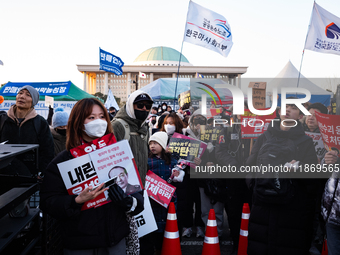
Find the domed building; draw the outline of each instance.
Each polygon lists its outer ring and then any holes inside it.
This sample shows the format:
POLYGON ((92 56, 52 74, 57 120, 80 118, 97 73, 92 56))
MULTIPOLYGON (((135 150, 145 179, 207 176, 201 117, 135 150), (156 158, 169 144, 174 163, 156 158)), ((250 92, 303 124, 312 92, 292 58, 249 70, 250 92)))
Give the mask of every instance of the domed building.
MULTIPOLYGON (((131 65, 125 65, 122 67, 123 71, 122 75, 118 76, 113 73, 109 73, 99 69, 99 65, 77 65, 78 71, 84 74, 84 90, 91 94, 98 92, 105 94, 107 94, 110 88, 115 96, 121 98, 122 102, 126 101, 129 95, 137 89, 143 87, 160 78, 176 78, 178 70, 179 58, 181 53, 173 48, 162 46, 158 46, 146 50, 139 55, 131 65), (142 73, 144 77, 140 77, 142 73)), ((193 66, 186 57, 182 53, 179 74, 179 78, 196 78, 197 73, 203 75, 203 78, 219 78, 227 80, 232 84, 237 85, 238 83, 235 78, 240 79, 242 74, 243 74, 247 71, 247 67, 208 66, 193 66)))
MULTIPOLYGON (((154 47, 147 50, 141 53, 135 60, 133 64, 136 65, 157 66, 178 66, 180 56, 180 52, 172 48, 161 46, 159 47, 154 47)), ((189 62, 187 58, 182 54, 181 59, 181 66, 193 66, 189 62)))

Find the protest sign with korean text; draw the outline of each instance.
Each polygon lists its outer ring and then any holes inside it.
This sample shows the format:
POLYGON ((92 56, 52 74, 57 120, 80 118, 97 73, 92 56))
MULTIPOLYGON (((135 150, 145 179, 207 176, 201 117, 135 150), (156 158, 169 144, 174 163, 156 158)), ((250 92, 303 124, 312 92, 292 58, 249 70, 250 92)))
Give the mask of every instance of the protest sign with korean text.
POLYGON ((54 103, 54 98, 49 96, 45 96, 45 106, 47 107, 51 106, 53 109, 54 103))
POLYGON ((305 132, 305 134, 312 138, 313 140, 314 145, 317 156, 320 161, 323 158, 327 151, 324 145, 323 139, 322 138, 322 134, 320 133, 309 132, 305 132))
POLYGON ((73 157, 78 157, 89 153, 97 149, 99 149, 111 144, 116 143, 116 139, 113 133, 111 133, 99 138, 98 138, 89 143, 85 143, 77 147, 70 150, 71 153, 73 157))
POLYGON ((187 161, 188 161, 189 165, 190 166, 194 167, 193 161, 196 157, 200 158, 205 150, 207 146, 207 144, 202 142, 198 140, 175 132, 171 138, 168 145, 169 151, 175 159, 183 159, 187 161))
POLYGON ((149 198, 145 189, 143 193, 144 199, 144 210, 140 213, 139 214, 134 216, 138 229, 138 236, 139 238, 158 229, 154 216, 151 206, 149 198))
POLYGON ((205 129, 202 133, 202 129, 201 132, 200 138, 201 140, 202 141, 206 143, 210 142, 214 144, 215 144, 219 135, 222 131, 222 127, 217 126, 215 127, 208 125, 206 125, 205 128, 205 129))
POLYGON ((119 76, 123 74, 122 67, 124 66, 124 62, 118 57, 108 52, 103 50, 100 48, 99 56, 100 58, 100 70, 104 70, 104 71, 113 73, 119 76))
POLYGON ((89 154, 92 160, 94 166, 96 170, 100 183, 104 182, 112 178, 117 177, 117 184, 128 194, 134 193, 142 190, 143 186, 136 165, 131 149, 127 140, 123 140, 116 143, 106 146, 103 148, 94 151, 89 154))
POLYGON ((168 208, 168 206, 176 189, 177 188, 168 183, 156 174, 149 170, 146 175, 145 188, 149 197, 161 205, 166 208, 168 208))
POLYGON ((320 132, 322 135, 323 140, 327 151, 334 150, 338 152, 338 156, 340 156, 339 152, 340 150, 340 115, 333 115, 323 114, 316 111, 315 110, 315 115, 317 119, 320 132))
POLYGON ((272 125, 272 121, 276 116, 275 112, 269 115, 261 115, 263 116, 252 114, 247 108, 244 113, 244 115, 241 115, 241 133, 242 139, 247 139, 256 138, 258 137, 267 130, 268 126, 268 125, 272 125))
POLYGON ((185 104, 187 104, 189 106, 191 105, 191 101, 190 90, 183 92, 179 94, 178 99, 178 103, 180 108, 181 107, 185 104))
MULTIPOLYGON (((99 181, 94 167, 91 160, 90 156, 88 154, 60 163, 57 165, 69 195, 77 195, 90 186, 94 187, 99 185, 99 181)), ((107 203, 107 200, 104 194, 100 194, 99 196, 94 199, 84 203, 81 210, 86 210, 95 207, 100 206, 107 203)))

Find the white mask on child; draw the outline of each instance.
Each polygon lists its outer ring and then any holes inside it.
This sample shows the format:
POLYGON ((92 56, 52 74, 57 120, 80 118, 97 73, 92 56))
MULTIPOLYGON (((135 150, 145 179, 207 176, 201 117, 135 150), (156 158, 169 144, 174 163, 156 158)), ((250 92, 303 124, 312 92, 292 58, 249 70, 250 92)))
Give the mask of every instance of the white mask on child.
POLYGON ((166 124, 165 126, 164 124, 165 131, 166 131, 168 135, 170 135, 174 134, 174 133, 176 129, 176 127, 172 125, 168 124, 166 124))
POLYGON ((86 124, 84 124, 85 130, 84 130, 87 135, 92 138, 95 138, 102 137, 105 133, 107 129, 107 121, 101 119, 97 119, 95 120, 90 122, 86 124))

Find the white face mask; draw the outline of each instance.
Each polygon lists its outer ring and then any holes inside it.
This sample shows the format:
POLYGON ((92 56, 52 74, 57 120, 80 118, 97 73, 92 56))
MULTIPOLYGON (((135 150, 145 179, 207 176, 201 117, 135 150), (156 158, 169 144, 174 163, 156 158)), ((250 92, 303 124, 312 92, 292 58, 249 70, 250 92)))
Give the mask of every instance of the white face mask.
POLYGON ((86 124, 84 124, 85 130, 84 130, 87 135, 92 138, 95 138, 102 137, 105 133, 107 129, 107 122, 104 120, 100 119, 96 119, 96 120, 90 122, 86 124))
POLYGON ((162 110, 163 108, 165 111, 166 107, 167 106, 162 106, 162 110))
POLYGON ((170 135, 174 134, 174 133, 176 129, 176 127, 172 125, 168 124, 167 124, 165 125, 164 126, 164 127, 168 135, 170 135))

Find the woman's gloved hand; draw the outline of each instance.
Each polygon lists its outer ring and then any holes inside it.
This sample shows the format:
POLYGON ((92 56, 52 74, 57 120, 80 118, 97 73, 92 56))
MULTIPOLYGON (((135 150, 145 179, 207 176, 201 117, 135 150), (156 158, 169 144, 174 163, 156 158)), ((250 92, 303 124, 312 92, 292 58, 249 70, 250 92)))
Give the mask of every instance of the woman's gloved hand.
POLYGON ((137 204, 137 200, 136 202, 135 199, 129 195, 126 195, 122 189, 116 184, 114 184, 110 186, 108 191, 110 199, 119 206, 123 208, 125 212, 126 211, 129 212, 134 210, 137 204))

